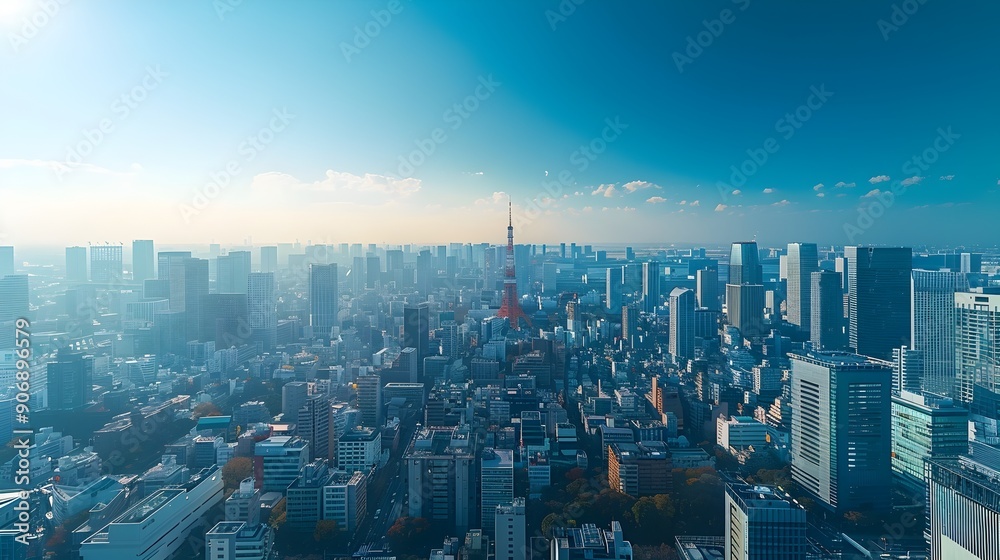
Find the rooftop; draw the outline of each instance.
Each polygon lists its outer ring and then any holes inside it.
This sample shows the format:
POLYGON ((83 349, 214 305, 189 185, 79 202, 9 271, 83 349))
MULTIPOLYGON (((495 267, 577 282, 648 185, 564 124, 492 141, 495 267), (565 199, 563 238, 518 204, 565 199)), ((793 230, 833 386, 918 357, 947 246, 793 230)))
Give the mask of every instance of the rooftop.
POLYGON ((724 558, 725 552, 725 544, 724 537, 694 537, 680 536, 676 538, 676 548, 679 555, 682 560, 711 560, 724 558))

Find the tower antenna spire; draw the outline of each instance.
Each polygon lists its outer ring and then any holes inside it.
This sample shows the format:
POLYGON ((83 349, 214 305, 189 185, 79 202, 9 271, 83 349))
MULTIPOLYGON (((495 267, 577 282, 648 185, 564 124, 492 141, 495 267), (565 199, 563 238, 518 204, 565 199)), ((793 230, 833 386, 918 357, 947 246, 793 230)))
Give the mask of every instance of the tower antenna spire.
POLYGON ((508 203, 509 215, 509 227, 512 227, 512 203, 510 199, 509 199, 508 203))

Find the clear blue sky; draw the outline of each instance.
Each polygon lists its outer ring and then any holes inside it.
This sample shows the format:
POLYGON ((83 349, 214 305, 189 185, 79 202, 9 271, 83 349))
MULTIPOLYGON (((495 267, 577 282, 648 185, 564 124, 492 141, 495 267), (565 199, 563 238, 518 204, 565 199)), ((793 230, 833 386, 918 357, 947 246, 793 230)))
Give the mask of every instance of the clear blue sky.
POLYGON ((147 237, 170 242, 368 241, 372 242, 503 241, 508 194, 516 207, 518 241, 722 242, 756 236, 767 244, 795 239, 831 243, 985 243, 991 241, 993 216, 1000 203, 1000 111, 995 110, 1000 74, 1000 43, 993 28, 1000 6, 992 2, 768 2, 749 0, 711 2, 485 1, 264 2, 252 1, 69 2, 50 16, 31 0, 3 0, 0 10, 0 241, 24 244, 62 244, 147 237), (768 160, 734 183, 732 170, 749 160, 748 150, 768 160), (901 193, 884 212, 869 206, 894 185, 901 193), (848 235, 843 224, 859 227, 858 208, 879 214, 848 235), (934 162, 921 166, 906 162, 926 152, 934 162))

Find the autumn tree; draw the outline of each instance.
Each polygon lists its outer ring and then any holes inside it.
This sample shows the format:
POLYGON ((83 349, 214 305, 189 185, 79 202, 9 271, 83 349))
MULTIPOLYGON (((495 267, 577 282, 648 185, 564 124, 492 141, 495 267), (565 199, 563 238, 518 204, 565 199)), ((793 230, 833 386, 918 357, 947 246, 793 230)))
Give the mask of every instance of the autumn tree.
POLYGON ((222 415, 217 406, 210 402, 204 402, 196 405, 192 412, 193 418, 196 420, 203 417, 220 416, 222 415))
POLYGON ((232 457, 222 468, 222 473, 225 489, 234 489, 238 488, 241 481, 249 477, 253 474, 253 467, 252 460, 247 457, 232 457))

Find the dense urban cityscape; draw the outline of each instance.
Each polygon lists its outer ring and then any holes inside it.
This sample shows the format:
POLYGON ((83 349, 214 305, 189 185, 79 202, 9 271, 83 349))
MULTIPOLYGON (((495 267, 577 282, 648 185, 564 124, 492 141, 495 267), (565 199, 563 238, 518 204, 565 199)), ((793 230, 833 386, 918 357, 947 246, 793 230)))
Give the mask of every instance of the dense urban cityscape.
POLYGON ((1000 251, 995 226, 1000 200, 1000 147, 998 3, 912 0, 782 1, 435 0, 74 2, 70 0, 0 0, 0 560, 1000 560, 1000 251))

